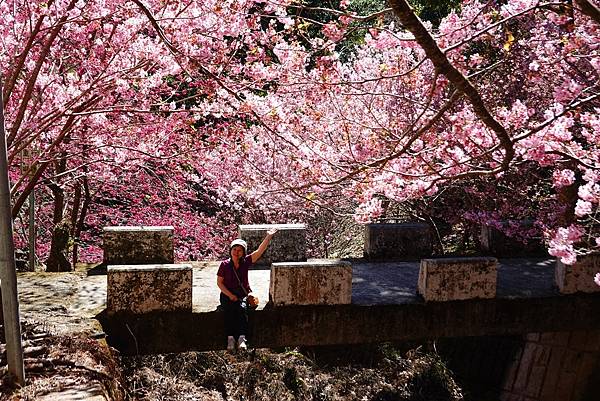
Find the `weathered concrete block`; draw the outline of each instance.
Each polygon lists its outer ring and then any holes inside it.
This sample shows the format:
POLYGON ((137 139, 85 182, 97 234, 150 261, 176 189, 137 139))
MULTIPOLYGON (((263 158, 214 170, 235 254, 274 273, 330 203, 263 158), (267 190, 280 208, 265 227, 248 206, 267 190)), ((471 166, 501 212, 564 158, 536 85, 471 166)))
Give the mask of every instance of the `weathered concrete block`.
POLYGON ((588 293, 600 291, 600 286, 596 285, 594 281, 595 275, 600 272, 600 255, 587 255, 578 258, 574 265, 566 265, 557 259, 555 270, 555 280, 560 292, 564 294, 570 294, 578 292, 584 292, 588 293))
POLYGON ((107 270, 107 313, 113 313, 124 312, 138 314, 156 311, 181 311, 192 312, 192 266, 188 264, 158 264, 156 265, 108 265, 107 270))
MULTIPOLYGON (((529 239, 525 242, 507 236, 500 230, 494 227, 482 225, 480 235, 480 241, 481 251, 487 254, 499 257, 532 256, 537 255, 547 255, 547 251, 543 244, 541 238, 533 238, 529 239)), ((529 230, 533 228, 533 222, 529 221, 518 222, 519 231, 529 230)), ((505 221, 504 225, 510 224, 505 221)))
POLYGON ((326 305, 351 304, 352 282, 352 267, 349 262, 334 260, 312 260, 307 262, 294 262, 272 263, 271 268, 269 296, 274 305, 326 305))
POLYGON ((306 226, 303 224, 267 224, 263 225, 239 225, 239 236, 248 243, 248 252, 252 252, 256 250, 266 235, 267 231, 274 227, 279 230, 272 239, 269 246, 258 262, 261 265, 268 265, 274 262, 297 262, 306 260, 306 226))
POLYGON ((137 264, 165 264, 174 263, 173 226, 110 226, 103 229, 103 238, 104 262, 106 265, 137 264))
POLYGON ((364 237, 364 257, 371 259, 386 259, 390 260, 399 259, 415 259, 432 255, 433 249, 431 228, 428 224, 415 222, 416 223, 383 223, 369 224, 365 226, 364 237))
POLYGON ((466 257, 460 258, 421 259, 418 283, 418 291, 426 301, 439 301, 460 300, 476 298, 494 298, 496 294, 497 268, 497 259, 490 257, 466 257))

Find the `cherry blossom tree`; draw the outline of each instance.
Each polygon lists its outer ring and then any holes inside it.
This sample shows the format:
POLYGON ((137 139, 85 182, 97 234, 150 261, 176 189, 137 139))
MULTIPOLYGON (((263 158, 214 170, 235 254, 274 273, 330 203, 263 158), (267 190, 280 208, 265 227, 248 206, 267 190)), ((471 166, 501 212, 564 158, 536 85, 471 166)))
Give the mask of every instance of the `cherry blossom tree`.
POLYGON ((406 1, 390 1, 391 8, 359 16, 346 0, 332 8, 312 7, 329 18, 313 19, 310 7, 294 1, 158 1, 22 2, 0 2, 4 16, 1 57, 7 82, 5 95, 15 219, 33 188, 41 188, 43 225, 49 236, 59 222, 67 220, 70 235, 86 243, 85 253, 97 258, 100 229, 105 224, 173 224, 177 228, 179 258, 212 257, 220 253, 240 222, 310 221, 324 211, 333 217, 353 209, 356 220, 362 223, 382 217, 387 201, 437 203, 435 217, 496 225, 512 235, 545 235, 551 254, 573 264, 577 255, 598 250, 599 160, 599 5, 592 1, 465 1, 436 26, 421 21, 406 1), (533 219, 532 233, 503 220, 533 219), (352 36, 352 49, 342 45, 352 36))
MULTIPOLYGON (((364 223, 383 214, 382 198, 400 201, 423 197, 433 197, 460 180, 466 190, 478 182, 508 181, 514 194, 524 198, 511 200, 513 216, 526 217, 524 201, 538 210, 529 210, 538 230, 546 235, 551 253, 572 264, 577 254, 598 249, 598 142, 596 137, 598 106, 598 22, 577 3, 522 1, 499 6, 492 2, 464 2, 460 13, 451 13, 435 31, 419 20, 405 1, 392 1, 398 20, 391 26, 373 27, 352 62, 341 63, 333 49, 354 17, 341 13, 338 23, 324 25, 321 47, 331 49, 318 58, 314 69, 305 68, 310 54, 301 44, 281 43, 274 50, 281 63, 272 65, 270 75, 278 77, 278 92, 253 101, 257 112, 279 130, 267 138, 251 132, 246 142, 262 137, 251 160, 259 158, 264 149, 269 149, 276 160, 263 170, 265 176, 272 176, 275 187, 318 203, 321 194, 335 187, 360 202, 355 216, 364 223), (531 174, 543 181, 534 195, 524 185, 532 181, 504 178, 531 174)), ((474 207, 464 217, 498 225, 503 216, 502 210, 487 211, 474 207)), ((494 191, 479 194, 487 198, 496 196, 494 191)), ((266 164, 256 163, 253 169, 266 164)))
MULTIPOLYGON (((269 41, 269 32, 260 26, 259 12, 281 13, 285 5, 258 5, 253 1, 175 2, 50 1, 46 2, 9 1, 0 3, 5 20, 3 24, 2 60, 6 79, 5 92, 13 199, 13 217, 17 218, 30 192, 37 187, 42 195, 41 220, 45 219, 42 252, 49 247, 48 238, 63 219, 71 236, 90 236, 82 230, 89 228, 97 235, 99 225, 110 223, 185 223, 176 225, 195 253, 206 253, 206 243, 195 244, 197 238, 209 239, 199 232, 204 217, 188 215, 194 210, 199 212, 194 188, 235 176, 227 173, 237 165, 224 150, 234 141, 245 121, 230 116, 242 90, 260 90, 262 83, 246 71, 242 63, 261 58, 262 44, 269 41), (97 211, 104 206, 111 209, 110 218, 99 220, 97 211), (138 207, 132 212, 119 210, 125 204, 138 207), (131 191, 117 193, 127 183, 131 191), (169 171, 173 176, 159 177, 169 171)), ((229 206, 218 191, 212 191, 220 209, 229 206)), ((216 221, 207 226, 212 230, 224 221, 216 221)))

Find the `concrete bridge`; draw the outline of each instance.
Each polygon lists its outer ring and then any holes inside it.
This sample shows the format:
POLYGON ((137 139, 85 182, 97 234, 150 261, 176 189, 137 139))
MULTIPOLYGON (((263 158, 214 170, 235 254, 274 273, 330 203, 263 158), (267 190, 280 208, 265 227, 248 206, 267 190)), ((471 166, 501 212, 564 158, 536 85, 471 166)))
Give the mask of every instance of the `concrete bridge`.
MULTIPOLYGON (((600 293, 590 277, 600 269, 600 260, 593 258, 568 268, 552 259, 500 259, 498 265, 487 258, 477 258, 459 266, 443 260, 424 260, 421 271, 418 262, 392 262, 387 252, 381 263, 353 259, 351 265, 313 262, 272 267, 273 283, 269 268, 250 271, 250 283, 262 302, 261 307, 250 315, 250 345, 254 347, 319 346, 434 339, 455 373, 497 392, 501 401, 597 401, 596 383, 600 381, 600 293), (271 284, 277 306, 265 305, 271 284), (417 294, 417 286, 426 299, 444 302, 427 302, 417 294), (317 292, 317 302, 311 302, 317 292)), ((216 283, 217 262, 173 265, 172 227, 122 227, 107 230, 105 242, 105 262, 108 266, 123 263, 128 266, 112 267, 108 276, 87 277, 79 283, 75 303, 65 311, 77 323, 91 320, 82 317, 98 315, 109 343, 125 354, 159 353, 224 349, 223 313, 217 310, 219 293, 216 283), (148 310, 186 310, 182 312, 139 313, 148 310), (110 287, 107 304, 107 280, 110 287)), ((302 236, 304 227, 283 225, 278 238, 269 248, 273 260, 305 260, 302 236), (285 239, 296 238, 288 248, 285 239)), ((373 227, 371 245, 383 245, 386 250, 413 249, 415 227, 395 226, 391 235, 386 224, 379 235, 373 227)), ((264 237, 265 225, 240 228, 240 236, 250 241, 264 237)), ((371 246, 365 255, 376 256, 371 246)), ((425 246, 422 250, 428 256, 431 250, 425 246)), ((505 248, 513 252, 516 248, 512 245, 505 248)))
MULTIPOLYGON (((600 378, 600 293, 560 295, 554 284, 554 261, 543 259, 500 259, 497 294, 494 299, 425 303, 417 294, 418 262, 373 263, 353 259, 352 305, 259 308, 252 317, 252 347, 273 347, 435 339, 437 348, 450 363, 453 371, 478 382, 487 389, 498 389, 501 401, 597 401, 597 384, 600 378)), ((217 264, 195 262, 193 272, 193 308, 191 313, 152 314, 106 318, 107 275, 89 275, 82 271, 63 273, 20 273, 18 278, 21 314, 27 321, 37 321, 58 334, 104 337, 102 331, 107 333, 109 342, 126 354, 218 349, 225 348, 222 313, 216 311, 219 292, 215 284, 217 264), (99 317, 105 327, 100 326, 94 317, 99 317)), ((263 302, 268 299, 269 270, 252 270, 250 274, 251 283, 263 302)))
MULTIPOLYGON (((554 259, 526 259, 499 259, 497 282, 497 296, 492 299, 478 299, 444 302, 426 302, 416 294, 419 271, 419 262, 372 263, 361 260, 352 260, 352 303, 348 305, 322 306, 264 306, 268 298, 269 270, 251 270, 250 281, 262 304, 250 317, 250 342, 253 347, 271 347, 351 344, 474 336, 521 334, 537 332, 558 332, 600 329, 600 293, 561 295, 554 283, 554 259)), ((118 314, 108 318, 105 312, 99 315, 109 343, 125 354, 138 354, 224 349, 223 314, 217 310, 219 290, 216 286, 217 263, 205 263, 196 266, 193 272, 193 305, 191 313, 150 313, 139 315, 118 314)))

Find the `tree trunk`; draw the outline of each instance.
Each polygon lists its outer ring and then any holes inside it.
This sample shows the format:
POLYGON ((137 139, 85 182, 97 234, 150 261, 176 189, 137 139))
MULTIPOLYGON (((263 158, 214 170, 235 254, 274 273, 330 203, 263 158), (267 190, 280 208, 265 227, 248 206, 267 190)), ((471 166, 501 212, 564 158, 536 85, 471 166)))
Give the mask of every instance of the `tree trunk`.
MULTIPOLYGON (((85 175, 83 178, 83 202, 78 218, 76 214, 72 214, 73 220, 72 218, 73 227, 72 231, 73 245, 72 257, 73 263, 73 267, 74 269, 78 261, 78 244, 79 238, 84 227, 85 220, 91 199, 91 196, 89 188, 88 178, 85 175)), ((79 194, 81 199, 81 187, 79 187, 79 194)))
POLYGON ((69 219, 65 219, 55 225, 52 235, 52 239, 51 246, 48 258, 46 262, 46 271, 51 272, 59 272, 72 271, 72 267, 70 262, 67 257, 68 252, 71 227, 69 219))
MULTIPOLYGON (((64 190, 57 183, 52 182, 49 186, 54 196, 54 203, 53 220, 54 226, 52 234, 50 251, 46 263, 46 271, 51 272, 56 272, 71 271, 72 267, 68 258, 69 244, 71 236, 71 223, 68 218, 63 218, 64 214, 65 197, 64 190)), ((66 158, 61 158, 55 165, 56 173, 59 174, 66 170, 66 158)))

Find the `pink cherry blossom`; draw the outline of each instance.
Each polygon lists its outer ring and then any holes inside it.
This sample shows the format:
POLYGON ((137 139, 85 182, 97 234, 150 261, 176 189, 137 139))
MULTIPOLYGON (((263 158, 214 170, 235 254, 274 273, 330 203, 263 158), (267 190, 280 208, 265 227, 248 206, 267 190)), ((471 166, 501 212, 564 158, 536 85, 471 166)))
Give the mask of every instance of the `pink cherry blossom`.
POLYGON ((555 170, 553 174, 553 183, 554 187, 559 188, 571 185, 575 182, 575 174, 572 170, 568 169, 562 169, 560 170, 555 170))
POLYGON ((588 183, 586 185, 580 186, 578 190, 578 194, 579 198, 583 200, 588 202, 599 203, 600 201, 600 184, 588 183))
POLYGON ((345 30, 339 26, 339 25, 334 22, 329 22, 324 26, 322 30, 325 36, 334 42, 340 41, 344 36, 345 30))
POLYGON ((381 201, 380 199, 373 198, 358 206, 355 213, 354 217, 357 222, 363 224, 369 223, 371 222, 381 215, 382 211, 383 211, 381 201))
POLYGON ((347 14, 345 0, 322 28, 323 35, 307 35, 293 2, 219 1, 146 1, 141 4, 98 0, 75 3, 18 0, 0 3, 2 14, 0 56, 5 85, 7 135, 16 231, 20 248, 25 246, 26 219, 22 219, 30 190, 36 188, 41 254, 47 253, 56 215, 80 223, 78 239, 83 257, 99 258, 101 226, 109 224, 175 224, 178 258, 209 258, 221 254, 239 222, 311 222, 323 235, 332 231, 318 220, 329 213, 354 216, 361 223, 375 220, 384 213, 384 198, 401 203, 422 202, 436 205, 427 211, 452 224, 488 223, 522 240, 547 231, 550 252, 568 263, 594 244, 599 232, 591 217, 599 202, 600 121, 598 117, 599 31, 597 23, 576 8, 542 7, 538 1, 466 2, 442 20, 437 30, 423 24, 456 73, 433 63, 418 36, 392 18, 361 20, 369 34, 352 44, 351 56, 341 57, 335 49, 352 21, 360 18, 347 14), (561 189, 574 184, 580 175, 584 181, 578 188, 578 200, 562 201, 561 189), (471 97, 453 81, 459 73, 471 87, 471 97), (565 218, 579 216, 575 230, 565 218), (516 222, 527 219, 535 221, 528 228, 516 222), (490 113, 482 119, 482 107, 490 113))
POLYGON ((591 213, 592 211, 592 203, 590 202, 579 199, 577 202, 575 209, 575 213, 578 217, 582 217, 591 213))

